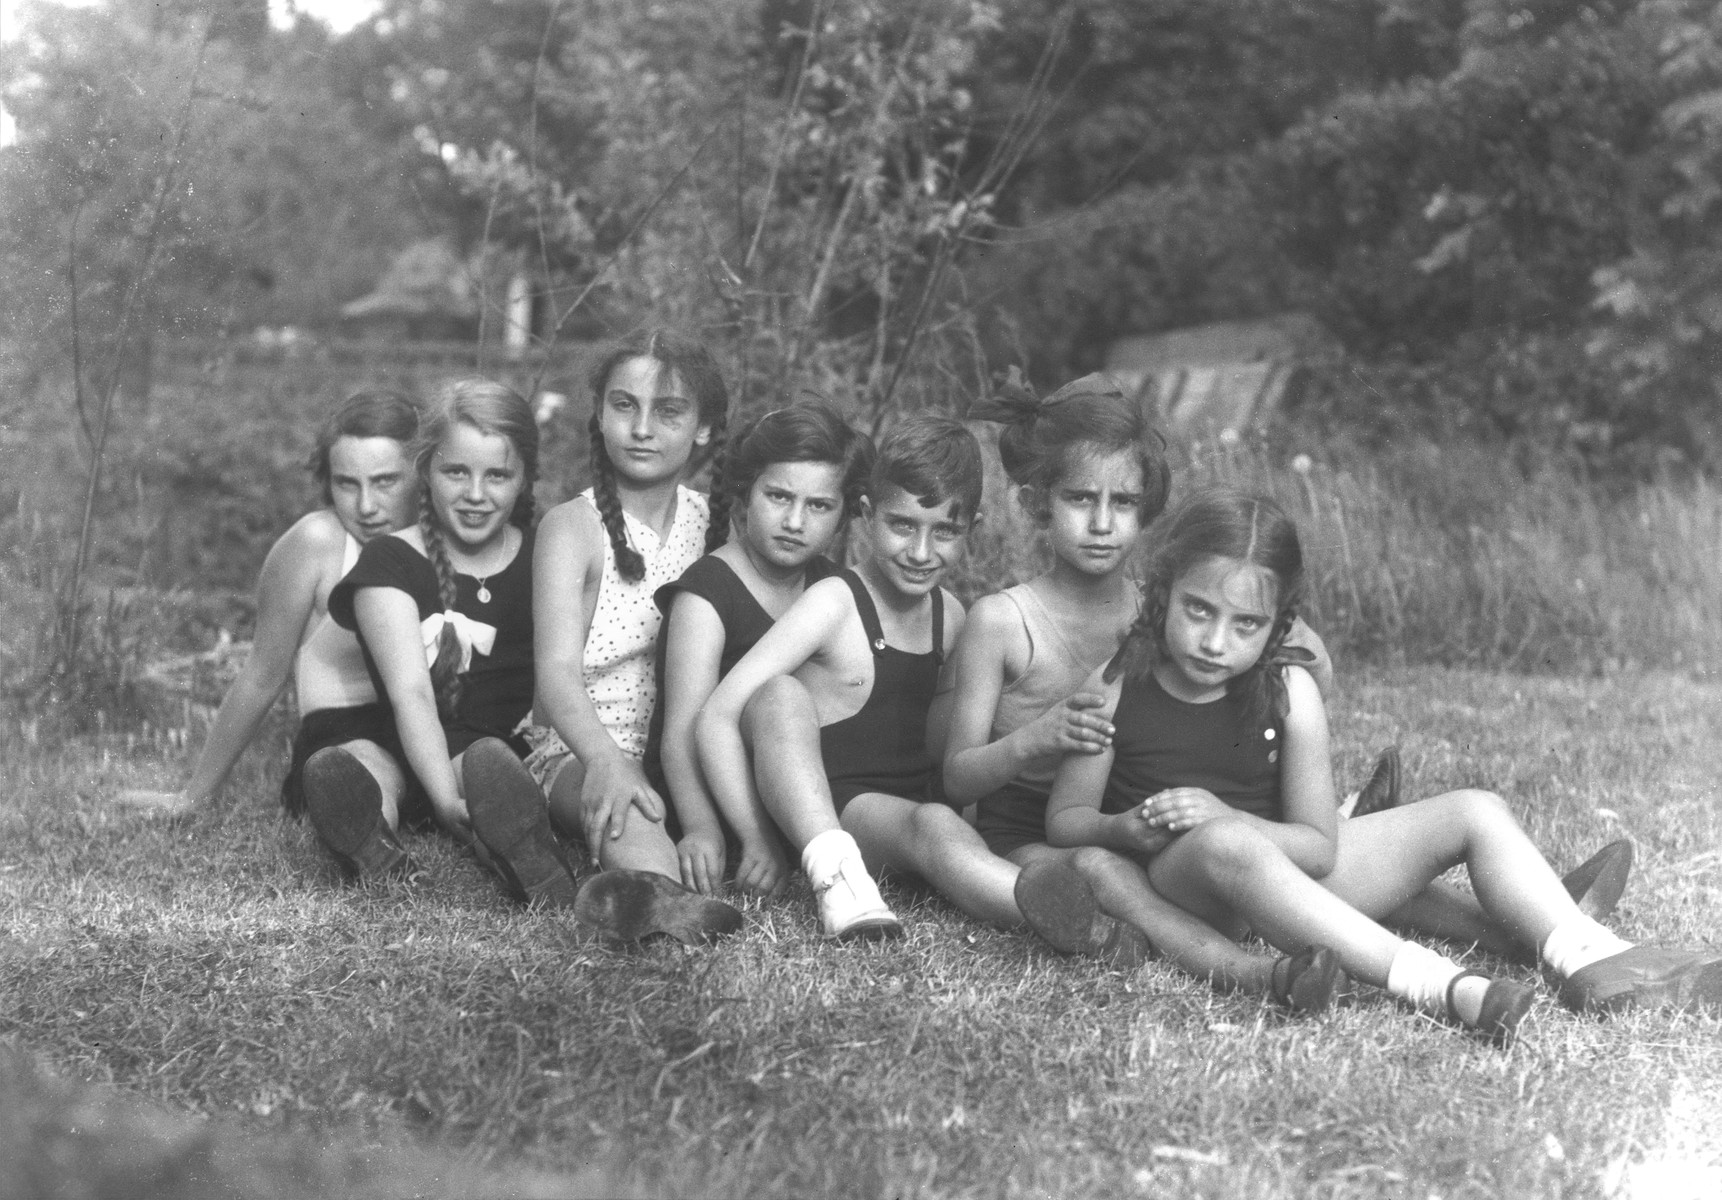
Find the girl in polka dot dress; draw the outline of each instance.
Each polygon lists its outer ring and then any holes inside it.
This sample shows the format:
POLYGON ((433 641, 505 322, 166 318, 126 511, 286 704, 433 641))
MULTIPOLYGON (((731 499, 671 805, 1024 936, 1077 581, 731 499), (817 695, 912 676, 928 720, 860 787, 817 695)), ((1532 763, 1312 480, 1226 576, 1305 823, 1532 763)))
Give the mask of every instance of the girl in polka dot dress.
POLYGON ((706 940, 740 926, 736 910, 682 888, 672 813, 647 779, 641 760, 656 699, 654 655, 661 619, 653 593, 725 540, 728 507, 684 486, 699 453, 722 447, 728 396, 715 362, 704 346, 656 329, 621 344, 601 361, 592 375, 595 407, 590 426, 595 485, 546 514, 541 524, 534 578, 537 692, 534 750, 527 763, 548 796, 552 821, 561 833, 582 838, 603 872, 581 888, 575 915, 620 939, 664 931, 688 941, 706 940))

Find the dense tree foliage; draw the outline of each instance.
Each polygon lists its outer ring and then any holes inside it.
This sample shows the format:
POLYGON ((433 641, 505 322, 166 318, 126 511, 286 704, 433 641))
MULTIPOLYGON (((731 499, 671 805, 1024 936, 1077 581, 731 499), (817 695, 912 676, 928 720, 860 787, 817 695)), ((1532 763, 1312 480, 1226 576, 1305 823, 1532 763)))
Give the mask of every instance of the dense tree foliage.
POLYGON ((549 288, 545 340, 658 316, 705 329, 731 349, 751 388, 806 378, 874 407, 972 391, 1013 359, 1047 384, 1096 364, 1117 335, 1297 309, 1315 314, 1392 384, 1397 407, 1438 426, 1523 436, 1613 462, 1715 461, 1717 339, 1722 336, 1722 4, 1692 0, 883 0, 386 0, 377 19, 336 40, 311 23, 272 31, 260 2, 212 9, 187 1, 108 0, 105 9, 33 9, 30 38, 6 52, 3 86, 27 137, 0 155, 7 310, 25 329, 63 328, 72 221, 89 311, 126 287, 127 256, 183 110, 192 114, 155 313, 162 328, 315 320, 375 278, 386 255, 428 230, 515 254, 549 288))

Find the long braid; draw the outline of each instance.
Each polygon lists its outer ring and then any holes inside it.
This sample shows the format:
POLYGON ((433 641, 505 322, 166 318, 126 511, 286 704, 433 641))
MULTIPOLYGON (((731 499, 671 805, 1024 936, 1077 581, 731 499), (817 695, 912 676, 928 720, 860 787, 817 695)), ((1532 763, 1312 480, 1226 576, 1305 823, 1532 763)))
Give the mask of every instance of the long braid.
POLYGON ((709 521, 703 552, 710 554, 728 541, 732 494, 724 479, 729 454, 726 411, 712 424, 711 441, 714 451, 710 475, 712 483, 709 498, 709 521))
POLYGON ((1103 680, 1109 683, 1123 675, 1129 682, 1138 683, 1147 678, 1160 658, 1162 640, 1168 608, 1169 589, 1150 582, 1145 592, 1141 610, 1121 640, 1119 649, 1103 670, 1103 680))
POLYGON ((610 539, 618 572, 625 581, 637 582, 644 578, 646 566, 642 555, 629 544, 620 501, 616 491, 614 469, 604 444, 600 418, 596 410, 589 422, 592 458, 594 470, 594 501, 610 539))
MULTIPOLYGON (((458 637, 452 625, 445 625, 440 635, 437 656, 430 668, 430 676, 436 695, 439 714, 445 722, 452 720, 459 703, 462 688, 459 673, 461 652, 458 637)), ((454 611, 456 606, 455 573, 448 558, 443 531, 435 518, 434 507, 426 503, 421 506, 419 525, 428 555, 436 572, 439 600, 445 612, 454 611)))
POLYGON ((1285 719, 1289 706, 1284 678, 1284 669, 1288 662, 1280 656, 1296 618, 1295 610, 1289 605, 1282 604, 1262 653, 1255 665, 1230 682, 1228 693, 1243 698, 1243 717, 1248 728, 1264 725, 1271 719, 1285 719))

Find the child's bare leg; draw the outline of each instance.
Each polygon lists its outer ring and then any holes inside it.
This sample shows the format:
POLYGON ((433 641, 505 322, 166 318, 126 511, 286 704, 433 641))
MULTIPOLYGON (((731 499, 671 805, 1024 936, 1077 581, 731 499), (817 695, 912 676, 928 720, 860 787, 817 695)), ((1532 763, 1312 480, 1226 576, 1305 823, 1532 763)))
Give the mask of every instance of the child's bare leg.
POLYGON ((380 790, 383 816, 390 828, 399 828, 399 806, 406 793, 406 777, 402 768, 393 756, 370 740, 353 740, 341 744, 340 748, 350 754, 363 766, 376 782, 380 790))
POLYGON ((1219 989, 1268 993, 1275 959, 1246 952, 1237 942, 1155 892, 1142 866, 1120 855, 1094 847, 1062 849, 1039 843, 1022 847, 1011 854, 1009 859, 1023 867, 1034 861, 1070 855, 1091 886, 1102 911, 1135 927, 1148 937, 1156 950, 1175 966, 1219 989))
POLYGON ((1559 923, 1581 915, 1563 885, 1499 797, 1484 791, 1463 790, 1342 823, 1335 869, 1322 884, 1366 914, 1384 916, 1400 913, 1440 873, 1461 862, 1467 866, 1477 901, 1489 924, 1512 943, 1537 947, 1559 923))
POLYGON ((1410 930, 1462 944, 1475 944, 1492 953, 1509 957, 1519 948, 1513 939, 1485 913, 1475 896, 1444 880, 1436 879, 1410 900, 1381 919, 1388 926, 1410 930))
MULTIPOLYGON (((603 870, 628 869, 646 871, 680 881, 681 875, 676 849, 662 821, 653 821, 637 809, 630 809, 621 825, 619 836, 610 837, 608 831, 587 849, 603 870)), ((548 798, 552 826, 563 834, 581 840, 586 840, 581 799, 584 771, 580 761, 571 756, 553 779, 548 798)))
POLYGON ((954 810, 942 804, 922 803, 880 793, 866 793, 851 800, 843 812, 841 827, 855 838, 871 871, 886 867, 919 875, 969 915, 1004 928, 1016 928, 1024 923, 1013 892, 1020 867, 990 852, 980 834, 954 810))
POLYGON ((1240 819, 1220 818, 1205 823, 1179 837, 1151 860, 1147 873, 1154 891, 1214 925, 1229 925, 1241 917, 1259 936, 1284 952, 1294 953, 1311 945, 1326 945, 1336 951, 1345 970, 1354 978, 1378 986, 1386 986, 1390 967, 1403 942, 1294 865, 1267 837, 1240 819))
POLYGON ((841 828, 825 772, 816 705, 804 685, 791 676, 779 676, 762 685, 746 705, 741 720, 742 735, 751 752, 754 775, 761 803, 798 852, 817 836, 841 828))

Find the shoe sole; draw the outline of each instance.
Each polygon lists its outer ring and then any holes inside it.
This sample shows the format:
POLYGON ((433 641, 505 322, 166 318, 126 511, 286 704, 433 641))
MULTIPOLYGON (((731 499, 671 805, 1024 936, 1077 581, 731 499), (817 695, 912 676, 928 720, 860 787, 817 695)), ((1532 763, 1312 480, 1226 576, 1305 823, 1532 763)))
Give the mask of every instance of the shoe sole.
POLYGON ((1307 1016, 1321 1015, 1331 1007, 1335 997, 1347 980, 1336 953, 1328 947, 1322 946, 1290 957, 1287 961, 1287 979, 1283 988, 1273 987, 1274 996, 1290 1013, 1307 1016))
POLYGON ((1634 847, 1630 840, 1622 839, 1605 846, 1590 858, 1563 877, 1562 882, 1582 913, 1594 920, 1600 920, 1612 914, 1624 892, 1634 860, 1634 847))
POLYGON ((466 749, 461 760, 466 803, 473 830, 517 902, 564 908, 574 903, 577 889, 571 868, 550 827, 547 804, 540 789, 517 757, 502 742, 487 738, 466 749))
POLYGON ((381 788, 368 770, 348 752, 333 746, 314 753, 303 768, 307 815, 320 841, 349 876, 364 879, 413 873, 417 868, 383 818, 381 788))
POLYGON ((1708 960, 1696 959, 1686 967, 1669 971, 1659 978, 1623 979, 1611 986, 1574 986, 1570 979, 1561 987, 1560 998, 1567 1007, 1582 1014, 1612 1014, 1637 1009, 1687 1011, 1722 1011, 1722 958, 1708 960))
POLYGON ((852 922, 839 931, 821 934, 827 940, 839 942, 880 942, 899 939, 904 936, 904 928, 900 920, 894 917, 865 917, 852 922))
POLYGON ((1014 888, 1015 901, 1026 922, 1042 939, 1062 953, 1097 955, 1103 950, 1114 930, 1113 919, 1102 913, 1090 885, 1067 856, 1033 861, 1019 873, 1014 888))
POLYGON ((691 892, 667 877, 651 872, 614 868, 593 876, 580 888, 574 902, 574 919, 614 940, 633 943, 655 934, 664 934, 690 945, 706 944, 737 932, 744 922, 740 912, 728 904, 691 892))
POLYGON ((1398 746, 1392 745, 1378 759, 1369 779, 1361 791, 1350 815, 1353 819, 1397 807, 1400 801, 1401 769, 1401 760, 1398 746))

